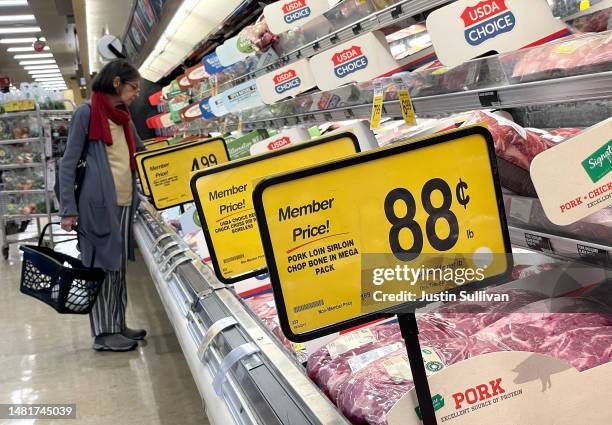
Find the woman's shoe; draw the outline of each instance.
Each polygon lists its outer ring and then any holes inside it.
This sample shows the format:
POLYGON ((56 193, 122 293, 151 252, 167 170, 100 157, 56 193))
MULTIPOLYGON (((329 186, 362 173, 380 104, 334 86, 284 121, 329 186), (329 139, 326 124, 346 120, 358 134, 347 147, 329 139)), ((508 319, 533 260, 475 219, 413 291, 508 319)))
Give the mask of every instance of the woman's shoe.
POLYGON ((133 340, 126 337, 119 333, 115 333, 113 334, 103 334, 95 337, 93 347, 94 350, 99 351, 111 351, 118 352, 129 351, 135 349, 139 344, 133 340))
POLYGON ((126 327, 121 333, 123 336, 132 340, 142 340, 146 337, 147 333, 146 330, 142 329, 133 329, 126 327))

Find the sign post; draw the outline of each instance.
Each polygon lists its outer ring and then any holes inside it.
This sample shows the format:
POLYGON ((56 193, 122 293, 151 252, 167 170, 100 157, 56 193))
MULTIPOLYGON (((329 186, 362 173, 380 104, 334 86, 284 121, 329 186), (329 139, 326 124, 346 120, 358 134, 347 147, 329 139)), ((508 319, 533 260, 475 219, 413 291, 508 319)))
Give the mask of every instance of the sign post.
POLYGON ((303 342, 397 314, 420 404, 420 412, 426 425, 436 425, 435 411, 428 386, 414 313, 417 308, 432 302, 462 297, 465 292, 483 288, 506 278, 512 268, 511 250, 496 167, 494 147, 490 133, 483 127, 470 127, 429 138, 391 146, 260 180, 252 194, 281 327, 290 341, 303 342))

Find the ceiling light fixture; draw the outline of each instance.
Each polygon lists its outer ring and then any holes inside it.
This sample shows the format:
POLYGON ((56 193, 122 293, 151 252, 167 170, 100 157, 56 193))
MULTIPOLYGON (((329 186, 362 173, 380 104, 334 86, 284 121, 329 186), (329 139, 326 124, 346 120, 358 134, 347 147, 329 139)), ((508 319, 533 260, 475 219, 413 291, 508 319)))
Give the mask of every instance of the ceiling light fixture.
POLYGON ((35 16, 33 14, 29 14, 27 15, 4 15, 0 16, 0 22, 14 22, 31 21, 35 20, 35 16))
POLYGON ((56 63, 54 59, 44 59, 42 60, 31 60, 21 61, 20 60, 19 65, 31 65, 54 64, 56 63))
MULTIPOLYGON (((35 51, 34 47, 9 47, 8 49, 7 47, 7 52, 33 52, 35 51)), ((46 46, 42 49, 49 52, 50 48, 49 46, 46 46)))
POLYGON ((21 6, 26 6, 28 5, 27 0, 0 0, 0 7, 4 7, 21 6))
POLYGON ((40 32, 42 28, 38 27, 2 27, 4 28, 0 28, 0 34, 9 34, 28 33, 33 33, 40 32))
POLYGON ((34 70, 53 69, 59 71, 57 64, 53 65, 29 65, 24 67, 25 70, 34 70))
POLYGON ((60 73, 59 69, 49 69, 47 70, 34 70, 28 71, 29 74, 34 75, 39 75, 52 74, 56 73, 58 74, 60 73))
MULTIPOLYGON (((36 41, 38 39, 35 37, 24 37, 20 38, 4 38, 0 39, 0 44, 13 44, 28 43, 32 43, 36 41)), ((46 41, 46 37, 43 37, 37 38, 42 41, 46 41)))
POLYGON ((204 38, 239 7, 243 0, 226 0, 222 2, 213 0, 183 0, 181 4, 150 52, 139 68, 140 73, 146 80, 157 81, 172 70, 186 58, 193 49, 192 47, 202 39, 194 38, 194 34, 200 34, 204 38))
POLYGON ((52 53, 37 53, 33 54, 22 54, 14 55, 14 59, 25 59, 50 58, 54 57, 52 53))

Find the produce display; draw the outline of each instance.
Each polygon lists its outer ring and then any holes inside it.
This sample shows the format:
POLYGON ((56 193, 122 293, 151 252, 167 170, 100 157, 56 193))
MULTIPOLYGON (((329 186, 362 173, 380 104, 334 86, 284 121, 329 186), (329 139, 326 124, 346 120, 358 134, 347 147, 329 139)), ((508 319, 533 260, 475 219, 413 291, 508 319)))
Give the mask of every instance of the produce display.
POLYGON ((23 168, 25 169, 7 170, 3 171, 1 179, 3 186, 3 190, 25 190, 44 189, 45 181, 43 172, 37 169, 23 168))
POLYGON ((0 120, 0 140, 17 139, 32 138, 40 136, 40 130, 34 116, 29 118, 17 118, 0 120))
POLYGON ((43 195, 10 195, 2 202, 6 202, 6 213, 9 215, 20 215, 41 214, 47 213, 47 208, 45 199, 43 195))
POLYGON ((14 145, 8 145, 0 146, 0 165, 19 164, 27 164, 42 162, 42 155, 40 151, 40 147, 36 144, 18 144, 14 145))

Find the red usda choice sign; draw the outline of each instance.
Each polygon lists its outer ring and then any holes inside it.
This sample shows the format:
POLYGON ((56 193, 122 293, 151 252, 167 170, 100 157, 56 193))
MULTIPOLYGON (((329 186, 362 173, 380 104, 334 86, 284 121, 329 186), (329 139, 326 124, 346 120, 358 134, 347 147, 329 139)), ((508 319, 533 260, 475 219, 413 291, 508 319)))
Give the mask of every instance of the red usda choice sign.
POLYGON ((274 76, 273 78, 274 88, 276 93, 281 94, 289 90, 299 87, 301 83, 301 79, 297 75, 296 71, 292 69, 288 70, 274 76))
POLYGON ((512 31, 516 24, 516 19, 514 14, 507 7, 504 0, 485 0, 472 7, 467 7, 460 16, 465 25, 465 38, 468 43, 473 46, 477 46, 488 40, 493 38, 501 34, 512 31))
POLYGON ((368 64, 369 64, 368 59, 363 53, 361 47, 357 46, 352 46, 352 47, 335 54, 332 57, 332 61, 334 65, 334 74, 339 78, 343 78, 350 74, 361 70, 367 68, 368 64))
POLYGON ((284 21, 288 24, 290 24, 294 22, 307 17, 311 15, 311 11, 310 7, 306 5, 306 0, 296 0, 285 4, 282 8, 284 21))

